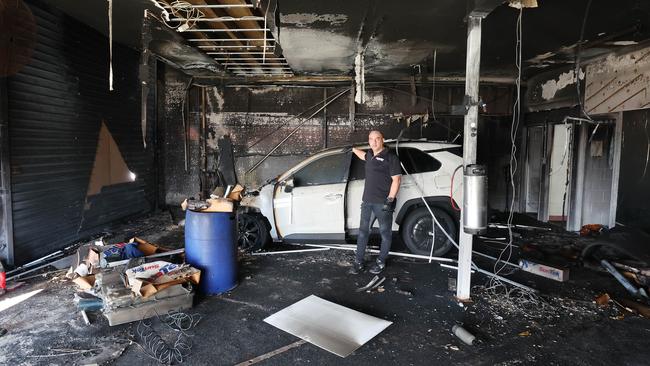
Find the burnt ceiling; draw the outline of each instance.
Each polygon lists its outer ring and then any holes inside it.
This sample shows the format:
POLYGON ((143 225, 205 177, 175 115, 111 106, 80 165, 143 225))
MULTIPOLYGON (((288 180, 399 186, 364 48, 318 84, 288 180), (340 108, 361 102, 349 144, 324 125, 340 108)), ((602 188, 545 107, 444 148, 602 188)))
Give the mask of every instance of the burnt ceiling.
MULTIPOLYGON (((380 79, 417 74, 431 75, 433 69, 433 52, 436 52, 436 72, 440 75, 463 75, 465 66, 466 28, 466 15, 477 6, 474 1, 446 0, 417 0, 395 1, 373 0, 358 1, 342 0, 316 1, 292 0, 277 0, 277 6, 270 7, 271 16, 278 21, 277 28, 272 34, 281 46, 282 52, 295 75, 352 75, 354 68, 354 57, 360 50, 364 52, 366 77, 380 79)), ((523 10, 523 56, 526 75, 530 76, 555 66, 573 63, 588 0, 538 0, 538 8, 523 10)), ((646 0, 592 0, 585 28, 582 58, 586 58, 639 43, 647 39, 650 26, 650 2, 646 0)), ((481 68, 482 75, 512 75, 514 71, 515 26, 518 10, 494 0, 483 0, 484 8, 493 9, 483 21, 481 68)), ((151 0, 114 0, 114 40, 135 48, 140 48, 142 19, 145 8, 156 14, 160 13, 151 0)), ((107 0, 43 0, 107 35, 107 0)), ((228 2, 212 0, 205 3, 215 4, 228 2)))

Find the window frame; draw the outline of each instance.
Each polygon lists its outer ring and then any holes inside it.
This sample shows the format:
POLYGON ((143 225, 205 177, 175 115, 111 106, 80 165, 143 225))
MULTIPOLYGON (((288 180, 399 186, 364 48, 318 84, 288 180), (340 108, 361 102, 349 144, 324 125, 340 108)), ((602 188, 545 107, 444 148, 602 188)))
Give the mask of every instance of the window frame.
POLYGON ((313 160, 291 173, 291 174, 287 179, 292 179, 294 188, 302 188, 345 183, 346 185, 349 181, 349 174, 351 163, 350 159, 352 155, 351 153, 347 153, 338 151, 330 154, 325 154, 313 160), (341 165, 343 169, 340 176, 341 180, 337 182, 320 183, 310 184, 300 184, 300 181, 295 177, 309 167, 320 162, 324 159, 330 158, 340 156, 341 165))

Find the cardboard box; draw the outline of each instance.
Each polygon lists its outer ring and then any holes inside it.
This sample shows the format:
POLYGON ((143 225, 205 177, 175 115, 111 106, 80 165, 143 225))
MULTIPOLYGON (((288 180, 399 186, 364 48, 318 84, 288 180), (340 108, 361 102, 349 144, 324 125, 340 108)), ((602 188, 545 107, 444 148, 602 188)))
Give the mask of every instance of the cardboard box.
POLYGON ((133 292, 139 296, 146 298, 151 296, 171 286, 187 282, 190 282, 196 285, 200 282, 200 277, 201 271, 188 265, 180 265, 162 261, 150 262, 137 267, 132 268, 126 271, 129 286, 133 292))
POLYGON ((525 271, 531 273, 544 277, 557 281, 562 282, 568 281, 569 277, 569 268, 558 268, 543 264, 529 261, 530 260, 520 259, 519 264, 520 268, 525 271))
POLYGON ((168 249, 159 247, 159 246, 137 237, 133 237, 130 242, 137 242, 138 244, 138 250, 140 250, 144 255, 145 256, 149 256, 158 253, 168 251, 168 249))
POLYGON ((201 212, 233 212, 234 208, 234 204, 232 200, 224 198, 219 198, 215 199, 208 199, 207 202, 211 205, 206 209, 199 211, 201 212))
POLYGON ((78 285, 80 289, 85 290, 89 289, 93 287, 95 283, 95 275, 87 275, 89 276, 79 277, 73 279, 73 282, 78 285))
POLYGON ((244 190, 244 187, 237 183, 228 196, 227 198, 228 198, 234 201, 240 201, 242 197, 242 194, 244 190))

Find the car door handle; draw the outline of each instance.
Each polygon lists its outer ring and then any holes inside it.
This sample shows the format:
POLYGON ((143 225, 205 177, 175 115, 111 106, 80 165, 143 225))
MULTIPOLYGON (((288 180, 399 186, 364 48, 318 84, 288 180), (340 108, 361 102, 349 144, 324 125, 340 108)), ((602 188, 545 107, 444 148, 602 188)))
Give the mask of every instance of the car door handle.
POLYGON ((333 194, 328 194, 323 197, 328 200, 336 200, 341 198, 344 196, 341 194, 337 194, 331 193, 333 194))

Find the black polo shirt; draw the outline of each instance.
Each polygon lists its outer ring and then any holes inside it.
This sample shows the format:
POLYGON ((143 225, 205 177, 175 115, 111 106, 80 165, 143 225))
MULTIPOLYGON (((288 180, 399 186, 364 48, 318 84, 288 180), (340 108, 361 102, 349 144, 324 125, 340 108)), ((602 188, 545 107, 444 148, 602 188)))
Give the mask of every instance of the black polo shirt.
POLYGON ((372 203, 384 203, 390 192, 390 188, 392 183, 392 176, 396 176, 401 175, 400 163, 396 155, 386 147, 374 157, 372 149, 367 151, 365 157, 365 183, 363 197, 363 202, 372 203))

